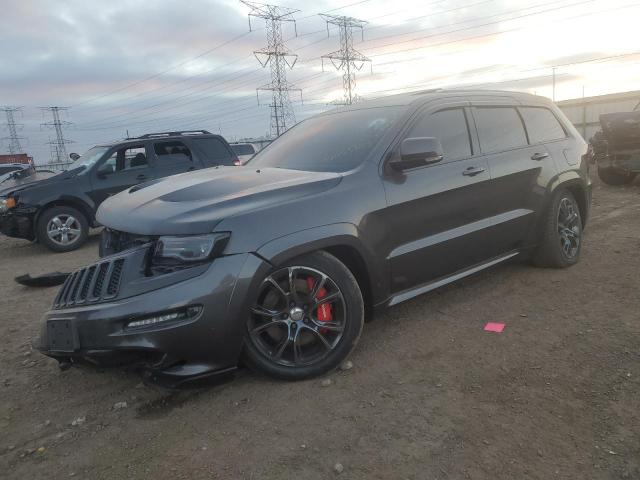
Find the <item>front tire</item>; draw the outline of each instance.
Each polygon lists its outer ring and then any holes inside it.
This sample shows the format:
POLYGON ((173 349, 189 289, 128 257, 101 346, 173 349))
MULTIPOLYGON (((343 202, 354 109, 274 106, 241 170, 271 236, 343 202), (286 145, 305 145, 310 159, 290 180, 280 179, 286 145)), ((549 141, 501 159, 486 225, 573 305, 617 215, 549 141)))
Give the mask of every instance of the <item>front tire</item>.
POLYGON ((273 377, 288 380, 300 380, 318 376, 333 370, 344 361, 357 344, 364 324, 364 302, 357 281, 347 267, 335 257, 326 252, 318 251, 295 259, 275 269, 263 279, 247 311, 246 334, 244 353, 246 363, 252 368, 273 377))
POLYGON ((566 268, 578 262, 582 244, 582 221, 578 204, 571 192, 565 189, 559 189, 554 195, 544 220, 540 243, 532 259, 535 266, 555 268, 566 268))
POLYGON ((67 206, 56 206, 46 210, 40 215, 37 225, 37 232, 38 240, 51 250, 55 252, 66 252, 78 249, 85 243, 88 237, 89 229, 88 221, 85 215, 77 209, 67 206))
POLYGON ((625 173, 619 172, 611 168, 604 168, 598 167, 598 176, 605 184, 613 186, 618 186, 628 184, 632 182, 636 176, 636 173, 629 172, 625 173))

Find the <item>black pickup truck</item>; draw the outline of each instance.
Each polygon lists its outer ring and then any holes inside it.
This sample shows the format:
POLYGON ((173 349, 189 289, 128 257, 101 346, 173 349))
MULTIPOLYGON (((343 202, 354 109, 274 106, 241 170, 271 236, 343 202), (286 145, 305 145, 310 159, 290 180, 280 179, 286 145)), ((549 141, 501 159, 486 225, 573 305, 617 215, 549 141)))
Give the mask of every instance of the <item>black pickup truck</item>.
POLYGON ((65 172, 46 178, 34 177, 31 182, 5 181, 0 188, 0 232, 8 236, 41 242, 54 252, 64 252, 77 249, 86 241, 90 227, 98 226, 94 216, 100 204, 110 196, 138 184, 180 173, 217 166, 232 166, 238 163, 238 158, 224 138, 201 129, 197 131, 153 133, 111 144, 97 145, 81 156, 70 154, 74 161, 65 172))

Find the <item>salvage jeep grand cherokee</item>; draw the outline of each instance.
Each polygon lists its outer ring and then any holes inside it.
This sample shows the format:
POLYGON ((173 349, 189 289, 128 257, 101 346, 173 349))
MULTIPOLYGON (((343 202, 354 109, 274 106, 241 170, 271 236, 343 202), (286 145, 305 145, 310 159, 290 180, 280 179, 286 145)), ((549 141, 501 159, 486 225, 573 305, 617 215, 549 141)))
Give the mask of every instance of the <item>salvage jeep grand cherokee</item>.
POLYGON ((566 267, 577 262, 591 199, 585 142, 552 102, 536 96, 504 92, 439 91, 390 97, 318 115, 298 124, 258 154, 244 167, 224 167, 184 174, 136 186, 107 200, 98 211, 98 221, 107 227, 102 238, 100 261, 71 274, 44 318, 39 349, 63 363, 138 364, 152 379, 174 384, 234 370, 242 357, 247 364, 274 377, 296 380, 323 374, 339 365, 354 348, 361 333, 366 312, 376 307, 391 306, 514 257, 528 255, 541 266, 566 267))

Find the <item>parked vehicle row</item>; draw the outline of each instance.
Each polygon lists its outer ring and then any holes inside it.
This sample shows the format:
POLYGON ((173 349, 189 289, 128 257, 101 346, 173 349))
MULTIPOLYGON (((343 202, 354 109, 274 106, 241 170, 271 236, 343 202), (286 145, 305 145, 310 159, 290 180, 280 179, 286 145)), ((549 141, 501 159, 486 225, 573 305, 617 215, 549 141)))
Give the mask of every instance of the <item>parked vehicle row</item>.
MULTIPOLYGON (((299 123, 255 156, 247 166, 204 170, 147 182, 109 198, 99 208, 95 219, 103 226, 99 261, 73 272, 59 292, 50 311, 45 314, 37 348, 65 365, 80 363, 137 365, 154 380, 172 385, 232 372, 241 361, 273 377, 295 380, 323 374, 341 364, 357 344, 366 315, 379 308, 388 307, 490 267, 517 258, 531 258, 536 265, 563 268, 578 262, 591 199, 586 143, 554 104, 540 97, 509 92, 439 91, 393 96, 324 113, 299 123)), ((146 153, 155 152, 155 139, 142 139, 146 153)), ((129 161, 116 155, 114 170, 129 161)))
POLYGON ((81 156, 72 153, 74 161, 67 170, 56 175, 36 174, 28 183, 17 180, 0 184, 0 232, 8 236, 30 240, 37 240, 55 252, 64 252, 79 248, 87 239, 90 227, 97 226, 96 212, 101 203, 110 196, 136 185, 184 172, 222 165, 235 165, 237 157, 223 137, 204 131, 170 132, 149 134, 115 143, 95 146, 81 156))

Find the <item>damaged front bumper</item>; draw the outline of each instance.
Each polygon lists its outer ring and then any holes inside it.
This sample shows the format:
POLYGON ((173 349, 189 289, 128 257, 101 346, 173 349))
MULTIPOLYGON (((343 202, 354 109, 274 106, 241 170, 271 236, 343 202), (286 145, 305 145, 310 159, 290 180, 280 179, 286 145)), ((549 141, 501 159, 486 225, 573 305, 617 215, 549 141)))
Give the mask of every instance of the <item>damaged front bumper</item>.
POLYGON ((265 267, 265 262, 250 253, 220 257, 209 264, 155 277, 147 277, 142 274, 148 246, 106 258, 71 275, 56 298, 53 308, 44 315, 39 339, 34 346, 43 353, 59 361, 61 365, 76 364, 92 364, 102 366, 127 366, 139 369, 152 381, 171 387, 218 375, 225 375, 235 370, 242 347, 246 299, 252 279, 257 270, 265 267))
POLYGON ((0 214, 0 233, 10 237, 25 239, 32 241, 35 239, 34 220, 36 213, 36 209, 32 207, 20 206, 21 205, 10 211, 0 214))

